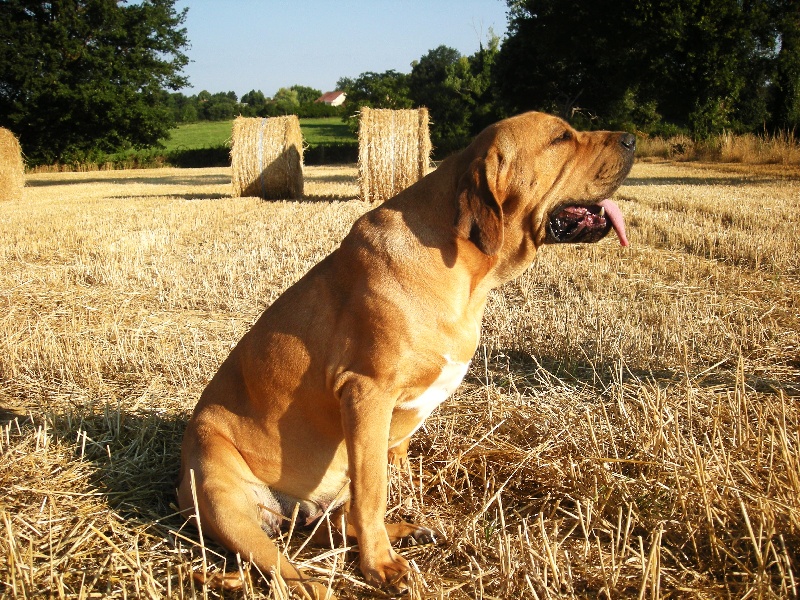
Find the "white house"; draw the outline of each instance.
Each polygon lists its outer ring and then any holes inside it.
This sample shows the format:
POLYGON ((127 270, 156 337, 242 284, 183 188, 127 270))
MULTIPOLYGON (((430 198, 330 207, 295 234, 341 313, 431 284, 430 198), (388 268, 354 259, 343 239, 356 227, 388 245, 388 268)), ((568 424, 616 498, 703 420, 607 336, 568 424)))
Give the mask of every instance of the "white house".
POLYGON ((321 102, 328 105, 336 107, 342 105, 346 98, 346 93, 341 91, 333 91, 331 92, 326 92, 315 101, 317 102, 321 102))

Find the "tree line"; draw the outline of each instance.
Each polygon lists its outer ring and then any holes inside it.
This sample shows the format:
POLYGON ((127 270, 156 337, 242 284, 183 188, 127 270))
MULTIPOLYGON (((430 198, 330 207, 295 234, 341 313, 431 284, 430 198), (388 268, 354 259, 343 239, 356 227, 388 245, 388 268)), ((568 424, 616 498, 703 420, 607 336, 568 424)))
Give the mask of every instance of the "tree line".
POLYGON ((491 96, 491 77, 492 67, 499 51, 500 39, 492 34, 486 44, 471 56, 463 56, 455 49, 444 46, 431 50, 412 64, 410 74, 390 70, 382 73, 366 72, 354 78, 344 77, 337 81, 336 90, 345 92, 348 98, 343 106, 334 107, 317 102, 323 91, 302 85, 280 88, 271 99, 260 90, 250 90, 239 99, 233 91, 210 94, 207 90, 191 96, 180 93, 164 93, 162 101, 172 112, 177 124, 205 120, 229 120, 236 116, 265 117, 295 114, 302 118, 313 117, 342 117, 356 130, 358 109, 363 106, 378 108, 399 108, 428 107, 430 112, 432 141, 440 152, 457 148, 465 143, 474 132, 489 124, 496 114, 491 96))
POLYGON ((403 109, 423 106, 428 108, 430 116, 431 140, 438 153, 443 154, 464 146, 473 135, 501 116, 492 85, 492 73, 499 53, 500 39, 491 33, 488 40, 474 55, 464 56, 455 49, 443 45, 431 50, 412 64, 409 74, 390 70, 382 73, 366 72, 355 78, 342 78, 337 83, 337 88, 347 93, 345 117, 355 126, 356 112, 359 107, 403 109))
POLYGON ((280 88, 272 98, 268 97, 260 90, 252 90, 246 93, 239 99, 234 91, 213 93, 203 90, 197 94, 188 96, 180 92, 164 93, 162 102, 171 110, 175 123, 188 123, 200 121, 219 121, 230 120, 238 116, 253 117, 270 117, 295 114, 302 118, 338 117, 342 115, 341 109, 317 101, 322 94, 322 90, 300 85, 294 85, 287 88, 280 88))
POLYGON ((314 102, 323 91, 300 85, 282 88, 271 98, 255 88, 239 99, 234 92, 183 94, 188 35, 184 25, 187 9, 176 10, 175 0, 146 0, 130 4, 117 0, 4 0, 0 5, 0 124, 18 134, 30 164, 83 159, 93 153, 154 146, 178 123, 200 120, 227 120, 237 115, 268 116, 293 113, 302 116, 340 116, 353 122, 359 107, 392 108, 427 107, 430 111, 432 140, 440 154, 459 148, 488 123, 531 108, 556 113, 582 128, 612 128, 657 135, 685 133, 701 138, 726 130, 736 132, 793 131, 800 123, 800 1, 785 0, 508 0, 508 32, 502 40, 491 34, 472 56, 441 45, 412 63, 409 72, 368 72, 339 79, 337 87, 348 94, 344 108, 336 109, 314 102))
POLYGON ((800 2, 794 0, 584 0, 509 0, 509 31, 498 58, 494 81, 505 111, 538 108, 556 112, 582 125, 623 128, 648 133, 687 133, 700 138, 727 130, 735 132, 793 130, 800 125, 800 2))

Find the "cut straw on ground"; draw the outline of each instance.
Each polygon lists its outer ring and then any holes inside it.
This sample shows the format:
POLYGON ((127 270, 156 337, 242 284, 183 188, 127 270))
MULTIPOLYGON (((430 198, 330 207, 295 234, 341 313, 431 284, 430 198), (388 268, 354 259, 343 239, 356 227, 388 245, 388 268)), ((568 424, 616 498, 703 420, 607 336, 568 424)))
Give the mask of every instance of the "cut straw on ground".
MULTIPOLYGON (((490 295, 479 347, 465 381, 413 437, 408 465, 390 469, 388 520, 413 520, 442 533, 439 544, 397 549, 412 563, 411 597, 464 599, 625 598, 797 598, 800 563, 800 254, 799 175, 681 163, 638 164, 615 198, 628 220, 629 249, 612 242, 544 247, 530 271, 490 295)), ((230 169, 30 174, 24 203, 0 202, 0 596, 10 598, 219 598, 192 574, 232 572, 243 588, 224 592, 224 598, 278 598, 287 591, 269 587, 257 572, 204 536, 177 510, 175 492, 183 430, 198 397, 225 357, 266 306, 335 247, 369 206, 360 200, 355 168, 307 168, 304 203, 229 197, 230 169)), ((376 593, 362 582, 356 550, 307 543, 308 530, 297 528, 278 542, 288 556, 350 600, 376 593)))

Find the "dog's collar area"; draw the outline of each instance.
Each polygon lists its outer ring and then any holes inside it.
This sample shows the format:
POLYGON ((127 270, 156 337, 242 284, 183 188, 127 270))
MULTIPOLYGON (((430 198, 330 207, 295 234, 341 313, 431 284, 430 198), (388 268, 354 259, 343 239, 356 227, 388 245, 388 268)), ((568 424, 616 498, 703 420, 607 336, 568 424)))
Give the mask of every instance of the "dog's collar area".
POLYGON ((562 205, 553 210, 548 218, 546 243, 592 243, 603 239, 613 227, 622 246, 628 245, 622 213, 616 204, 609 199, 593 205, 562 205))

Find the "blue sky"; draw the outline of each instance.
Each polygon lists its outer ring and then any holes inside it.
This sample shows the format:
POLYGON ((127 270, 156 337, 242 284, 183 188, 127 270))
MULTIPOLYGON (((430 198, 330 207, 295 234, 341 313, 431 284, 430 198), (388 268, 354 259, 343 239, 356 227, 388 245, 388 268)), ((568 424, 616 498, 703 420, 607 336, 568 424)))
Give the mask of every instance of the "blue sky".
POLYGON ((193 86, 182 91, 190 96, 205 89, 212 93, 234 91, 239 97, 252 89, 259 89, 270 97, 280 88, 297 84, 331 92, 340 77, 355 77, 366 71, 382 72, 391 69, 408 74, 412 62, 439 45, 451 46, 466 55, 474 53, 491 29, 502 38, 506 30, 507 2, 501 0, 177 0, 177 8, 190 8, 185 24, 191 46, 187 53, 192 61, 184 71, 193 86))

